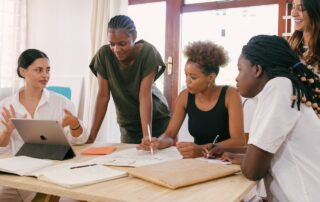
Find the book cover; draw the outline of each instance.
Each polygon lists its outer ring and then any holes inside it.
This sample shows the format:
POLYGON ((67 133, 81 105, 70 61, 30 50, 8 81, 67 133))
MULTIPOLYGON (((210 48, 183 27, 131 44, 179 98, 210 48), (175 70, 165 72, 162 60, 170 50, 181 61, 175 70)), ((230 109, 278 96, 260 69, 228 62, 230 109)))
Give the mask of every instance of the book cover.
POLYGON ((219 178, 234 174, 240 170, 239 166, 222 165, 218 164, 214 164, 199 160, 195 159, 183 159, 179 160, 176 160, 164 162, 156 164, 138 167, 128 170, 129 174, 142 179, 171 189, 175 189, 186 186, 219 178))
POLYGON ((91 147, 87 149, 86 149, 79 154, 83 155, 105 155, 110 154, 116 150, 116 147, 113 147, 107 146, 105 147, 91 147))

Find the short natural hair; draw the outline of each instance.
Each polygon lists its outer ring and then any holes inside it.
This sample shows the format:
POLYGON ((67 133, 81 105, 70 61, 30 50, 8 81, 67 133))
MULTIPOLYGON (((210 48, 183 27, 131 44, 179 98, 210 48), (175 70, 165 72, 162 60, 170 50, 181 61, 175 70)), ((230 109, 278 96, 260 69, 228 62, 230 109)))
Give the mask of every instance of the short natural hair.
POLYGON ((203 73, 207 74, 214 73, 218 76, 220 66, 222 66, 226 64, 228 60, 228 59, 227 55, 222 47, 210 41, 197 41, 195 42, 190 43, 185 47, 184 52, 184 54, 187 58, 187 63, 189 62, 193 62, 198 64, 201 66, 203 73))

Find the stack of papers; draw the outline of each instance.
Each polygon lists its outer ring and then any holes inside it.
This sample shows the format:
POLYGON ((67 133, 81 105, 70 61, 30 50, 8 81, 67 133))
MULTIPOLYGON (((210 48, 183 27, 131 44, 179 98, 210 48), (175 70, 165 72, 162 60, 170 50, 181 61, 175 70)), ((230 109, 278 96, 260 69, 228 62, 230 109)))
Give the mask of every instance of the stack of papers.
POLYGON ((152 154, 148 151, 138 150, 136 148, 132 148, 118 151, 109 155, 101 156, 90 161, 93 163, 101 164, 103 165, 122 166, 135 167, 153 164, 169 161, 173 160, 182 159, 182 157, 178 150, 174 147, 170 147, 168 148, 155 151, 154 150, 154 154, 152 154))

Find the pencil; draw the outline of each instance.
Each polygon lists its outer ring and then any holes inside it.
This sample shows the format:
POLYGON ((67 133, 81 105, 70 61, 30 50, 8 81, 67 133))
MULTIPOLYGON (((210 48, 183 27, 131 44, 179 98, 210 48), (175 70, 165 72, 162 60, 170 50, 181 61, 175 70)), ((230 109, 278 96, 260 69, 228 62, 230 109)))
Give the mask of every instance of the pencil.
POLYGON ((89 164, 87 165, 83 165, 71 167, 69 168, 72 169, 82 168, 86 167, 98 165, 96 164, 89 164))
MULTIPOLYGON (((152 139, 150 128, 148 123, 147 127, 148 131, 148 135, 150 143, 151 143, 151 139, 152 139)), ((150 144, 150 149, 152 156, 154 154, 152 146, 150 144)))
MULTIPOLYGON (((213 144, 213 149, 215 145, 216 144, 219 137, 219 135, 216 135, 216 136, 212 144, 213 144)), ((207 155, 206 157, 209 158, 209 152, 208 150, 207 155)))

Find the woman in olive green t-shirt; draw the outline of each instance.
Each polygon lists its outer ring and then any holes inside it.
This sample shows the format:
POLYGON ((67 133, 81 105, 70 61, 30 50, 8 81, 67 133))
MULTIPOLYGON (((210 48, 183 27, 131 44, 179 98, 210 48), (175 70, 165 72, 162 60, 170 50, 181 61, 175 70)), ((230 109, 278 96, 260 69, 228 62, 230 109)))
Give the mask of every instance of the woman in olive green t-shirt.
POLYGON ((101 125, 106 112, 111 92, 116 107, 117 119, 121 132, 121 143, 132 143, 139 144, 143 139, 148 141, 148 124, 152 132, 152 136, 159 137, 165 130, 170 118, 170 114, 166 100, 159 90, 155 87, 154 82, 165 70, 165 65, 160 55, 154 46, 143 40, 135 42, 137 35, 136 29, 134 23, 128 16, 119 15, 112 18, 108 24, 108 37, 109 45, 102 46, 93 58, 90 64, 91 71, 98 77, 99 89, 96 101, 95 112, 92 126, 88 143, 92 143, 95 139, 101 125))

